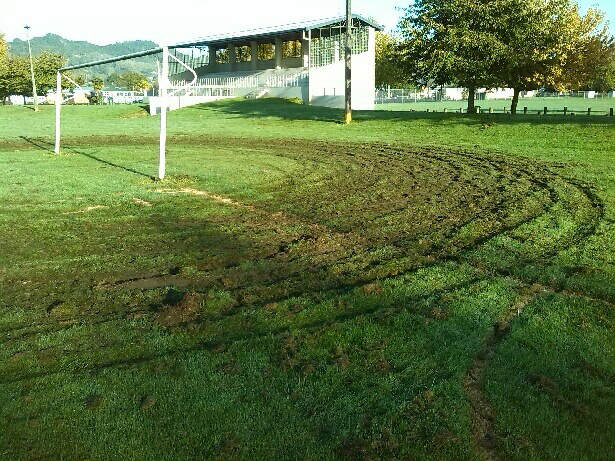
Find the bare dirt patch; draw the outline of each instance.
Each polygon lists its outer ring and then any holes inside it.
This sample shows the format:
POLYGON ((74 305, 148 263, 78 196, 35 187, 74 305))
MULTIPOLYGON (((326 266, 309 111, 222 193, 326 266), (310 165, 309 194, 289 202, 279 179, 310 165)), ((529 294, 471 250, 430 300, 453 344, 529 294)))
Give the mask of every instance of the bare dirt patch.
POLYGON ((85 208, 78 210, 69 212, 65 212, 62 214, 66 215, 75 214, 85 213, 96 210, 105 208, 109 208, 107 206, 101 205, 92 205, 94 206, 89 206, 85 208))
POLYGON ((254 207, 233 200, 229 198, 214 194, 204 191, 192 188, 183 188, 179 189, 157 189, 156 192, 161 193, 166 193, 170 194, 183 193, 191 195, 199 196, 207 198, 223 204, 252 209, 254 207))
POLYGON ((135 197, 134 196, 131 200, 136 204, 144 206, 149 207, 153 205, 152 203, 142 199, 135 197))
POLYGON ((200 306, 203 296, 200 294, 193 291, 188 291, 179 302, 167 306, 158 312, 155 320, 162 325, 167 327, 171 327, 190 322, 196 320, 199 315, 200 306))

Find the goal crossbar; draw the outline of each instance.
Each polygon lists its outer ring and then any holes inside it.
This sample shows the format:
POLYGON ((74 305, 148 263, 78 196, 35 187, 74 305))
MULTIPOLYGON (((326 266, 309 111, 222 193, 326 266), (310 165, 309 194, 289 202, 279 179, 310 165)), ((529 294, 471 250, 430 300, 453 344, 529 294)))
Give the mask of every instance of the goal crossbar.
POLYGON ((105 59, 71 66, 66 66, 59 69, 59 71, 65 71, 78 69, 100 65, 141 57, 156 54, 162 53, 165 47, 159 47, 152 49, 143 51, 110 58, 105 59))

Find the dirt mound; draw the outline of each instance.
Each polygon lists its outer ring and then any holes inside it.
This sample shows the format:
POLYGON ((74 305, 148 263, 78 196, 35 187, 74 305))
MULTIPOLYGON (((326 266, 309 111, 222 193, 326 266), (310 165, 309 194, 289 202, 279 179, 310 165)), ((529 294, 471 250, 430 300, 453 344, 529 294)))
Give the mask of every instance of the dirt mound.
POLYGON ((155 320, 162 325, 167 327, 171 327, 193 321, 198 317, 200 303, 203 296, 193 291, 187 291, 179 302, 167 306, 158 312, 155 320))

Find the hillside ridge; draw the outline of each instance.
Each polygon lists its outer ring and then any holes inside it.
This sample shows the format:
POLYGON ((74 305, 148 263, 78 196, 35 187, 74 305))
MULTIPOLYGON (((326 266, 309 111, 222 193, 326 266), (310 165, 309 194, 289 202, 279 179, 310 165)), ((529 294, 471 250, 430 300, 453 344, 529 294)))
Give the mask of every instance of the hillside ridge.
MULTIPOLYGON (((61 54, 66 56, 68 65, 76 65, 142 51, 158 47, 155 42, 148 40, 136 40, 120 42, 104 45, 97 45, 86 41, 66 39, 56 34, 49 33, 41 37, 33 37, 30 42, 34 56, 44 51, 48 51, 61 54)), ((97 76, 107 77, 113 73, 119 73, 131 71, 138 71, 149 77, 156 70, 155 56, 142 57, 87 69, 80 70, 86 77, 97 76)), ((8 43, 10 52, 19 55, 28 55, 27 41, 17 38, 8 43)))

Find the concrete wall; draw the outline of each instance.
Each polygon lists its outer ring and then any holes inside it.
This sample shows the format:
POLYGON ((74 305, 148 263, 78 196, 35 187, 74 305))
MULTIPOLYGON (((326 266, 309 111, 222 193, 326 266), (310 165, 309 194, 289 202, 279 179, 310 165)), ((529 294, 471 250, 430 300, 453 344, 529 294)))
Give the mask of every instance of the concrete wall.
MULTIPOLYGON (((309 82, 311 99, 311 104, 320 106, 343 108, 345 104, 345 66, 344 61, 338 61, 326 66, 310 68, 309 82)), ((375 32, 373 28, 369 28, 369 41, 368 52, 352 55, 351 60, 352 80, 351 103, 353 109, 362 110, 374 110, 375 80, 375 32)))
MULTIPOLYGON (((168 96, 169 110, 175 110, 180 108, 207 102, 211 102, 216 100, 232 98, 236 96, 168 96)), ((161 97, 149 97, 149 107, 150 115, 160 114, 161 97)))

